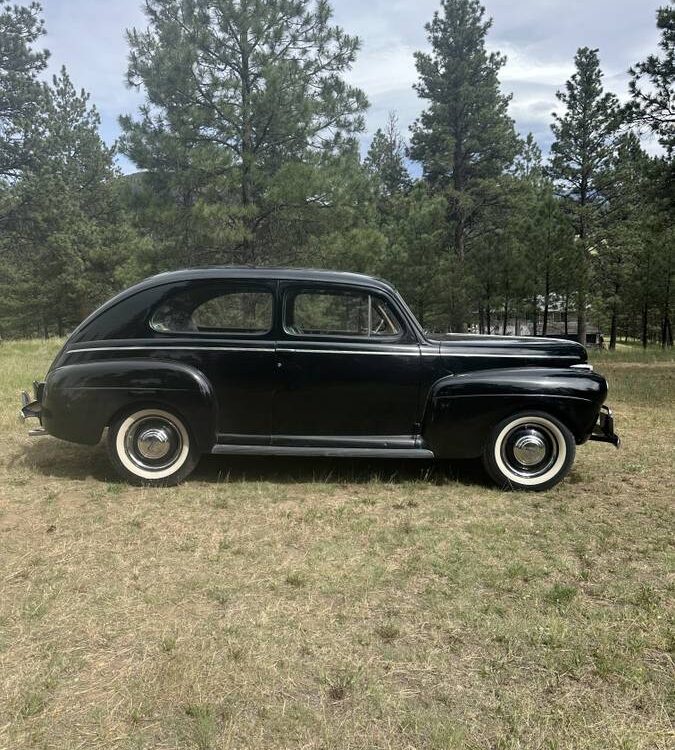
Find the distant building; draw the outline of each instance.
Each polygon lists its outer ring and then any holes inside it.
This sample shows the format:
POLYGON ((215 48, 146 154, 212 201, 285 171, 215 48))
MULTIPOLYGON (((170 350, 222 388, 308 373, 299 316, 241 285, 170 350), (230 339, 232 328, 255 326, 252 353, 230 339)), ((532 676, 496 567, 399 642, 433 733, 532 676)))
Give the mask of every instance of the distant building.
MULTIPOLYGON (((568 310, 567 334, 565 331, 565 311, 562 299, 552 297, 549 302, 546 337, 561 338, 571 340, 578 340, 578 325, 576 317, 576 311, 568 310)), ((506 335, 513 336, 533 336, 533 323, 530 309, 529 317, 517 318, 510 316, 506 325, 506 335)), ((587 323, 586 330, 586 343, 590 346, 600 346, 603 338, 602 332, 595 324, 587 323)), ((502 335, 504 331, 504 322, 497 309, 492 311, 492 318, 491 329, 488 333, 494 335, 502 335)), ((544 300, 540 297, 537 318, 537 336, 542 336, 544 305, 544 300)), ((478 325, 472 325, 471 332, 478 333, 478 325)))
MULTIPOLYGON (((565 327, 563 322, 553 321, 549 320, 547 327, 547 337, 566 338, 572 340, 578 340, 578 328, 576 320, 570 320, 567 327, 568 331, 567 335, 564 333, 565 327)), ((586 333, 586 344, 593 346, 599 346, 602 333, 598 327, 587 322, 586 333)), ((539 334, 541 335, 541 328, 539 328, 539 334)))

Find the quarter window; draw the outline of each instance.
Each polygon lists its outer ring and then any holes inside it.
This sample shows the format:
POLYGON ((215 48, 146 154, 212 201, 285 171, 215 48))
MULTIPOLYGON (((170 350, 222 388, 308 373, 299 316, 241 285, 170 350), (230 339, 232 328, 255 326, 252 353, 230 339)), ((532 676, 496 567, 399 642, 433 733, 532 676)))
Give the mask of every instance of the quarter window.
POLYGON ((285 327, 288 332, 295 335, 315 335, 349 337, 382 338, 397 336, 402 330, 400 322, 387 303, 378 297, 365 293, 350 291, 301 291, 291 296, 287 304, 285 327))
POLYGON ((151 326, 154 330, 163 333, 223 333, 260 335, 269 332, 272 327, 273 295, 270 291, 233 289, 229 290, 206 288, 183 291, 173 296, 160 305, 152 317, 151 326))

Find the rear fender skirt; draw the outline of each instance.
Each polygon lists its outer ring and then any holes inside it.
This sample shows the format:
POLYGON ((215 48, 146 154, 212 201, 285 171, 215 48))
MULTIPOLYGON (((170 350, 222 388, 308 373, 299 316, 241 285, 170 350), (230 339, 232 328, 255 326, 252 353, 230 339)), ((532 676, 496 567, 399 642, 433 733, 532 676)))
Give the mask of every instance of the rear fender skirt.
POLYGON ((519 368, 481 371, 442 378, 432 386, 425 411, 422 434, 428 447, 440 458, 464 458, 479 456, 493 427, 508 416, 526 410, 549 413, 567 425, 578 443, 586 442, 592 432, 602 405, 607 395, 607 384, 603 377, 596 374, 569 368, 519 368))
POLYGON ((162 407, 176 413, 188 424, 196 444, 202 452, 208 452, 216 441, 217 404, 211 384, 199 370, 186 365, 155 360, 133 359, 84 363, 59 367, 49 373, 44 391, 42 410, 42 421, 49 434, 68 441, 92 445, 98 442, 104 429, 121 412, 144 405, 162 407))

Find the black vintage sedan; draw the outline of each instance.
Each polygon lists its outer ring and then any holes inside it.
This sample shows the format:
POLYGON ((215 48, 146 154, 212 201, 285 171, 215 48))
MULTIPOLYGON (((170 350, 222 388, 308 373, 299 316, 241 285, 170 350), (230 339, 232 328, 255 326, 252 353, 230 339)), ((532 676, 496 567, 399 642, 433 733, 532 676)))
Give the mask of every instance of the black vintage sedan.
POLYGON ((564 479, 574 461, 576 447, 589 439, 618 444, 610 410, 604 406, 608 383, 587 364, 587 351, 577 343, 548 339, 452 335, 440 338, 428 337, 395 289, 384 281, 357 274, 309 270, 260 268, 208 268, 159 274, 121 293, 88 317, 70 336, 43 381, 34 383, 34 397, 23 394, 22 416, 40 419, 41 428, 30 431, 84 444, 97 444, 107 427, 107 446, 111 461, 122 477, 137 484, 173 485, 187 478, 202 454, 443 459, 481 457, 490 476, 503 488, 544 491, 564 479))

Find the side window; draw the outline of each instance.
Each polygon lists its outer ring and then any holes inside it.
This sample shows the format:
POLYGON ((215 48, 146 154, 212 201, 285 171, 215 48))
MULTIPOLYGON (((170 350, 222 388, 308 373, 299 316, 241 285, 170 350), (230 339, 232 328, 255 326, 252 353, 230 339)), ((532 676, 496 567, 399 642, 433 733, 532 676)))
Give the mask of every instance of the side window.
POLYGON ((222 333, 262 335, 268 332, 272 329, 273 297, 271 291, 216 287, 211 286, 184 291, 174 295, 163 302, 153 314, 150 324, 154 330, 163 333, 222 333))
POLYGON ((385 301, 366 292, 322 290, 313 291, 303 290, 290 296, 287 302, 285 326, 288 332, 295 335, 316 335, 350 337, 381 338, 396 336, 403 331, 399 320, 385 301))

